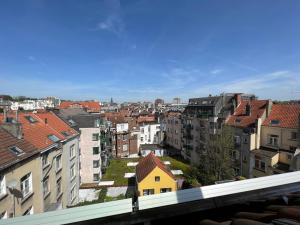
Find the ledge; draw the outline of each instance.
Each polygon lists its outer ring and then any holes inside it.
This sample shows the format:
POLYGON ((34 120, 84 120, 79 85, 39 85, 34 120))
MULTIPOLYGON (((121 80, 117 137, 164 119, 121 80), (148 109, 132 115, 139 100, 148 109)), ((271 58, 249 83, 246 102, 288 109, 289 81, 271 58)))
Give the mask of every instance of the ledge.
POLYGON ((33 196, 34 192, 30 192, 32 193, 27 194, 27 196, 26 196, 21 200, 21 204, 24 204, 27 200, 33 196))
POLYGON ((0 196, 0 201, 7 197, 9 195, 6 193, 1 195, 0 196))

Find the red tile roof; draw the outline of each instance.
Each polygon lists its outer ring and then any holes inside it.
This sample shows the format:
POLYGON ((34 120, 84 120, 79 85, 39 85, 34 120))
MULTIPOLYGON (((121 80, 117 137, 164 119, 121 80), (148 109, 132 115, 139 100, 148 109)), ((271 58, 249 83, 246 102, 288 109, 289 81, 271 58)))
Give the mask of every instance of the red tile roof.
MULTIPOLYGON (((55 143, 47 137, 50 135, 54 135, 60 139, 60 140, 64 140, 69 138, 62 134, 63 131, 67 132, 71 136, 79 134, 75 130, 70 127, 54 114, 51 112, 36 113, 28 112, 23 113, 19 113, 18 122, 22 124, 22 130, 24 139, 29 142, 37 148, 41 150, 50 146, 55 143), (32 117, 36 122, 32 123, 28 121, 27 116, 32 117), (47 118, 47 125, 45 122, 45 118, 47 118)), ((3 115, 0 115, 1 123, 3 119, 3 115)))
POLYGON ((84 108, 88 110, 86 111, 93 112, 100 112, 100 103, 96 101, 80 101, 76 102, 70 101, 62 101, 59 107, 60 109, 75 108, 84 108))
POLYGON ((159 158, 157 158, 152 152, 139 161, 138 165, 136 167, 136 177, 138 182, 140 182, 146 177, 157 167, 158 167, 172 178, 175 180, 175 178, 174 176, 169 169, 167 169, 165 165, 161 162, 159 158))
POLYGON ((300 104, 273 104, 271 112, 268 118, 264 121, 262 125, 265 126, 279 127, 286 128, 298 128, 299 126, 300 105, 300 104), (271 120, 272 122, 273 120, 277 120, 280 122, 277 124, 271 124, 271 120))
POLYGON ((139 116, 137 122, 140 123, 155 122, 156 120, 154 116, 139 116))
POLYGON ((242 100, 241 102, 236 109, 233 115, 229 116, 225 124, 236 127, 245 128, 250 126, 255 123, 256 119, 261 117, 265 111, 267 106, 268 101, 266 100, 252 100, 250 101, 246 100, 242 100), (246 105, 250 103, 250 112, 251 112, 250 116, 246 116, 246 105), (236 122, 237 118, 240 122, 236 122))
POLYGON ((25 140, 23 139, 19 139, 15 137, 2 128, 0 126, 0 170, 1 170, 13 164, 31 156, 38 153, 37 148, 25 140), (22 154, 18 156, 11 151, 9 147, 15 147, 13 146, 17 147, 25 153, 23 154, 22 154))

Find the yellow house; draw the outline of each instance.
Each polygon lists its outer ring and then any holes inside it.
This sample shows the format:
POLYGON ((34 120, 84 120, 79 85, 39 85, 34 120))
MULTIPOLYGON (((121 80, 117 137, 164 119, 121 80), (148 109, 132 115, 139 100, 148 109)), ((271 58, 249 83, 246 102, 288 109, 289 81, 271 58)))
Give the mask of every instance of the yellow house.
POLYGON ((136 175, 137 189, 140 197, 141 196, 169 192, 177 190, 177 182, 175 178, 169 169, 152 153, 149 153, 145 158, 141 159, 136 167, 136 175))

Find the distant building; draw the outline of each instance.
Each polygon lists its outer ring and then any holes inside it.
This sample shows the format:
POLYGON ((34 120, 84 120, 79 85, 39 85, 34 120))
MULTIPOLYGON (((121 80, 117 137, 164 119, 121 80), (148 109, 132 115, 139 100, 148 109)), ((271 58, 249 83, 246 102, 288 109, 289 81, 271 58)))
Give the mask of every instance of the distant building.
POLYGON ((136 174, 137 190, 140 196, 142 196, 162 193, 169 192, 177 190, 177 182, 174 176, 168 168, 152 153, 149 153, 146 157, 141 159, 136 167, 136 174))
POLYGON ((163 118, 165 130, 164 131, 165 136, 164 138, 165 142, 164 144, 173 148, 180 150, 182 149, 182 128, 181 113, 179 112, 168 112, 167 114, 166 112, 164 119, 163 118))
POLYGON ((100 111, 100 103, 97 101, 66 101, 62 101, 59 107, 60 109, 77 108, 81 108, 85 110, 90 113, 99 113, 100 111))
POLYGON ((156 99, 154 103, 155 107, 156 107, 160 106, 164 104, 164 100, 162 99, 156 99))
POLYGON ((177 97, 175 98, 173 98, 173 102, 172 103, 177 105, 181 103, 181 99, 177 97))

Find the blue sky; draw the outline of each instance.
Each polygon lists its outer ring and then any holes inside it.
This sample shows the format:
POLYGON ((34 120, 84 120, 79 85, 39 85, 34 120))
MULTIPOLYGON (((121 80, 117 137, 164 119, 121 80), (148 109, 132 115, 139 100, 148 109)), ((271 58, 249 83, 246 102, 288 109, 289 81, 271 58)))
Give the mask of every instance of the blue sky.
POLYGON ((57 96, 66 99, 95 99, 107 101, 112 97, 117 101, 153 100, 158 97, 168 100, 178 96, 185 100, 191 97, 197 97, 226 92, 240 92, 253 93, 262 98, 282 99, 300 99, 300 0, 250 0, 246 1, 218 0, 163 0, 109 0, 105 1, 27 0, 2 0, 0 4, 0 93, 15 95, 25 95, 34 97, 57 96))

